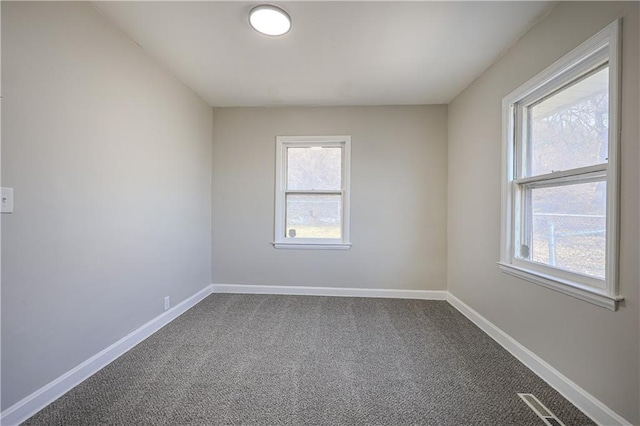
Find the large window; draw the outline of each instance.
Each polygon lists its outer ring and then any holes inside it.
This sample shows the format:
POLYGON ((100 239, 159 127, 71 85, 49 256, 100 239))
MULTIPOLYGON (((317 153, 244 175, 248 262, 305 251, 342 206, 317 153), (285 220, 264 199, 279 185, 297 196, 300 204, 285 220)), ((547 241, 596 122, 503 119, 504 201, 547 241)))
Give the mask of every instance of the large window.
POLYGON ((275 248, 349 249, 350 245, 349 224, 350 136, 315 136, 313 137, 277 137, 276 162, 276 183, 275 248))
POLYGON ((615 22, 504 99, 504 164, 502 252, 500 266, 505 272, 614 310, 620 298, 617 292, 617 256, 618 234, 617 226, 618 160, 618 52, 619 23, 615 22))

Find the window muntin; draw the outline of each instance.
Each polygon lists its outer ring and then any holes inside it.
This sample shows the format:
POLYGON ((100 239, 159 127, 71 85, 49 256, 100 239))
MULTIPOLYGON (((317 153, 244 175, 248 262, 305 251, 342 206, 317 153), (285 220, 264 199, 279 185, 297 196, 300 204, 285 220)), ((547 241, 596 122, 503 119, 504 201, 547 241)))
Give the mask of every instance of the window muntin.
POLYGON ((618 172, 619 25, 616 21, 503 99, 504 132, 503 137, 503 203, 500 268, 506 273, 614 310, 621 298, 617 288, 618 212, 618 172))
POLYGON ((350 137, 346 136, 330 137, 277 137, 276 209, 275 236, 274 247, 279 248, 349 248, 349 191, 350 137))

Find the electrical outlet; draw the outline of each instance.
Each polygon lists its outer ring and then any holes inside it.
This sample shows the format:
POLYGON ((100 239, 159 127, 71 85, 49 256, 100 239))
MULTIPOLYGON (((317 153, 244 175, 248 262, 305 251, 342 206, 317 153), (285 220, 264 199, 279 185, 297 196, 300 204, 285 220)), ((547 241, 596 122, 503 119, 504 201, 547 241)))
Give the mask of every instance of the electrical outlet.
POLYGON ((167 311, 170 307, 170 296, 166 296, 164 299, 164 311, 167 311))
POLYGON ((0 193, 1 209, 0 209, 2 213, 13 213, 13 188, 8 188, 2 187, 0 193))

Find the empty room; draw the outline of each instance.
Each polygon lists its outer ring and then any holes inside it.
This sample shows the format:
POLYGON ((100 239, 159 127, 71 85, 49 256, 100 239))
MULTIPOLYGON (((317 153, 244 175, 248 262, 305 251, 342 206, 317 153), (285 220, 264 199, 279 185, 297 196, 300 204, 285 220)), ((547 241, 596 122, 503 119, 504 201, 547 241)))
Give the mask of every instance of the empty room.
POLYGON ((640 425, 640 1, 285 1, 279 2, 213 1, 2 1, 1 22, 0 423, 4 426, 31 425, 640 425))

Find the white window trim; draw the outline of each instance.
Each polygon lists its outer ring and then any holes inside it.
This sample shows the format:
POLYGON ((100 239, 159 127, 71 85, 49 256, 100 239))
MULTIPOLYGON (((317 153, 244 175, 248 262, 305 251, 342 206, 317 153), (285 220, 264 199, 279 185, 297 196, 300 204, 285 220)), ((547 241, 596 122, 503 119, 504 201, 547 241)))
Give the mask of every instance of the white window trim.
MULTIPOLYGON (((276 141, 276 172, 275 195, 275 230, 273 246, 278 249, 310 249, 333 250, 347 250, 351 248, 350 231, 350 175, 351 153, 351 136, 277 136, 276 141), (340 191, 342 198, 342 239, 316 238, 303 238, 289 239, 285 238, 286 218, 286 208, 285 204, 287 163, 286 148, 291 147, 312 147, 315 146, 338 146, 342 148, 342 187, 340 191)), ((321 194, 334 191, 316 191, 321 194)), ((305 190, 304 193, 314 192, 305 190)))
MULTIPOLYGON (((624 298, 618 294, 619 192, 620 95, 620 34, 621 20, 618 19, 504 98, 502 104, 503 118, 501 240, 499 268, 505 273, 615 311, 618 302, 624 298), (514 255, 515 230, 513 226, 515 215, 515 180, 523 183, 526 179, 515 179, 515 105, 525 102, 529 98, 538 97, 551 90, 549 86, 557 87, 557 81, 576 76, 584 71, 585 67, 601 59, 604 55, 609 63, 610 86, 609 123, 609 154, 607 164, 585 167, 584 173, 606 172, 607 195, 606 206, 606 230, 607 230, 605 279, 600 288, 584 283, 590 280, 575 280, 577 274, 565 273, 559 269, 517 259, 514 255)), ((555 173, 551 173, 549 177, 560 177, 555 173)))

